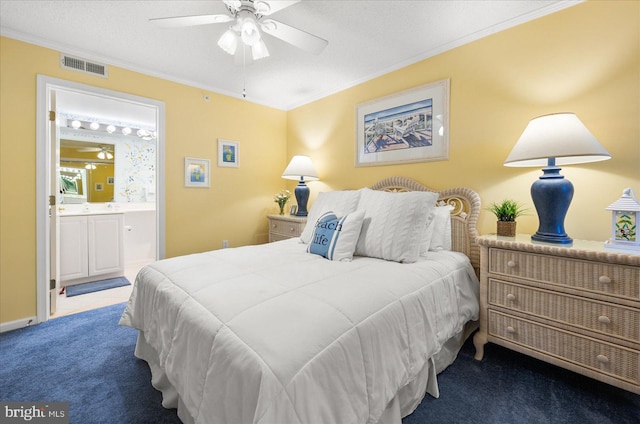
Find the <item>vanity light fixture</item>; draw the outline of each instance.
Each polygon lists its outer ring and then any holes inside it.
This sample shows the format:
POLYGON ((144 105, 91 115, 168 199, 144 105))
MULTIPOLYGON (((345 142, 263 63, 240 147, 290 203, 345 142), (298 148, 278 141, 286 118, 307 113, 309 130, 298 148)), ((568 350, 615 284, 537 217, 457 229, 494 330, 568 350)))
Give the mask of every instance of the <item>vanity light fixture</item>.
POLYGON ((73 119, 69 118, 66 123, 66 127, 69 128, 80 131, 84 131, 89 128, 94 131, 103 132, 116 135, 116 133, 121 133, 126 136, 136 136, 144 140, 151 140, 156 138, 156 133, 153 129, 141 128, 135 125, 131 127, 129 126, 118 126, 114 124, 110 124, 107 122, 102 122, 95 121, 91 118, 84 120, 73 119))

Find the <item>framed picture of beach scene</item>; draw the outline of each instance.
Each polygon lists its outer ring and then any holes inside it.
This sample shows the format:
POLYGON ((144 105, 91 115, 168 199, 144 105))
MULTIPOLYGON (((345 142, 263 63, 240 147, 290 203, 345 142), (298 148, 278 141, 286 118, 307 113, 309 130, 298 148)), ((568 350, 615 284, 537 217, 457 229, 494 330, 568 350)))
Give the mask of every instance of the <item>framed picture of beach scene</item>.
POLYGON ((449 145, 449 79, 445 79, 356 105, 356 143, 355 166, 359 167, 446 160, 448 159, 449 145))
POLYGON ((185 187, 195 187, 208 188, 210 185, 209 171, 210 173, 210 162, 208 159, 204 159, 185 157, 185 187))

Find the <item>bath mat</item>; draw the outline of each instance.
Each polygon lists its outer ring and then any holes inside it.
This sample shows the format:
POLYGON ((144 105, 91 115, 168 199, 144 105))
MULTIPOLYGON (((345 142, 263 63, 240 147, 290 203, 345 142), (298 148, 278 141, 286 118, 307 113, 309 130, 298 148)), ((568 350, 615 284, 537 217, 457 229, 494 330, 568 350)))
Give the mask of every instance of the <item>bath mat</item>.
POLYGON ((66 286, 65 291, 67 297, 70 297, 84 294, 125 286, 131 284, 126 277, 117 277, 98 281, 66 286))

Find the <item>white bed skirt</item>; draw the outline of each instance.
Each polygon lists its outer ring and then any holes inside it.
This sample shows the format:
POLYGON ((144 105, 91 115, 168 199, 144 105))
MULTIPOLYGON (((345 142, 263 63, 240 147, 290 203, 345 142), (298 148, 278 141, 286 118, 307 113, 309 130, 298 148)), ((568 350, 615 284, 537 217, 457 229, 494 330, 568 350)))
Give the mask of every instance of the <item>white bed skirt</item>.
MULTIPOLYGON (((454 362, 460 349, 470 334, 477 329, 478 325, 477 321, 469 321, 463 330, 444 343, 441 350, 430 359, 413 381, 401 389, 388 405, 386 409, 381 416, 377 424, 401 424, 402 418, 412 413, 418 407, 426 393, 438 399, 439 393, 436 376, 454 362)), ((141 330, 138 334, 135 356, 147 362, 151 370, 153 387, 161 392, 163 397, 162 406, 168 409, 173 408, 177 409, 177 415, 184 424, 194 424, 195 421, 184 405, 177 391, 168 379, 166 374, 160 365, 157 352, 147 343, 141 330)))

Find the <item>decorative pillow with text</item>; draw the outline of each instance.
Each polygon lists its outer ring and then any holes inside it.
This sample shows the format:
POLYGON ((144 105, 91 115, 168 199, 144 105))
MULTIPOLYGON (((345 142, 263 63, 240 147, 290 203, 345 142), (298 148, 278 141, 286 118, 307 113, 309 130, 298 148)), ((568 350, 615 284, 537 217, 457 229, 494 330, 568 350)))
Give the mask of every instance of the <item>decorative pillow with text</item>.
POLYGON ((333 261, 348 261, 352 260, 355 249, 361 229, 364 217, 364 211, 356 211, 339 218, 336 215, 332 210, 321 215, 314 224, 314 228, 311 239, 308 244, 306 252, 319 255, 333 261))

